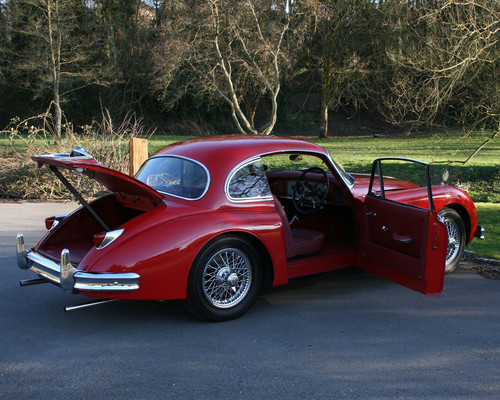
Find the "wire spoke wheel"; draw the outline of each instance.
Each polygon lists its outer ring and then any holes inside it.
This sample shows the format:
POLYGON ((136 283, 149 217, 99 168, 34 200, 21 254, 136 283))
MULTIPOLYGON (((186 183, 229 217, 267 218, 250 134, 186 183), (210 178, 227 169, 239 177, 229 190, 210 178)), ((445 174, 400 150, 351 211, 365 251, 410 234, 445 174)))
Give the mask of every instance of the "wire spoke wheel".
POLYGON ((207 298, 212 305, 222 308, 228 308, 233 306, 242 301, 249 290, 252 280, 252 274, 251 263, 244 253, 236 249, 226 249, 218 252, 209 260, 204 269, 203 274, 203 289, 207 298))
POLYGON ((442 221, 445 225, 447 230, 448 240, 445 269, 445 273, 449 274, 457 268, 465 247, 466 234, 464 224, 459 214, 454 210, 449 208, 445 208, 440 211, 439 215, 442 219, 442 221))
POLYGON ((455 260, 459 252, 460 248, 460 236, 458 227, 455 221, 451 220, 445 221, 445 225, 447 229, 448 235, 448 241, 446 261, 447 264, 455 260))
POLYGON ((197 257, 191 269, 188 283, 187 304, 192 313, 201 318, 214 321, 222 321, 236 318, 246 312, 254 302, 260 289, 261 278, 260 258, 251 243, 239 237, 224 237, 215 240, 204 248, 197 257))

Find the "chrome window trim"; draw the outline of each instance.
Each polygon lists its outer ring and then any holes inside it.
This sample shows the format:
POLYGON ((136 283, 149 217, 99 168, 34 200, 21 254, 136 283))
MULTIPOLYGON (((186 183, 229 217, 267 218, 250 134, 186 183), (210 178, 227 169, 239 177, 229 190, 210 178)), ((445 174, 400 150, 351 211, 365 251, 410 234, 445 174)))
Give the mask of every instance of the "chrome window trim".
MULTIPOLYGON (((195 201, 199 200, 204 197, 208 190, 210 186, 211 180, 211 176, 207 167, 200 162, 191 158, 182 156, 174 155, 159 155, 148 158, 143 164, 134 177, 136 178, 139 173, 144 165, 149 161, 153 159, 160 158, 175 158, 184 160, 192 162, 202 167, 205 172, 207 176, 207 180, 206 185, 204 190, 200 196, 196 198, 190 198, 177 195, 162 191, 156 190, 160 193, 177 198, 189 201, 195 201)), ((140 181, 143 183, 147 185, 147 183, 140 181)), ((155 190, 157 189, 152 188, 155 190)))
POLYGON ((243 203, 254 202, 274 200, 273 199, 272 195, 268 196, 258 196, 246 198, 236 198, 232 197, 229 193, 229 185, 232 179, 237 172, 242 168, 257 161, 262 161, 261 156, 254 156, 243 161, 238 164, 231 170, 226 179, 224 187, 224 191, 228 200, 234 203, 243 203))
POLYGON ((353 177, 348 174, 339 164, 335 162, 327 150, 327 157, 330 164, 337 173, 337 174, 342 180, 349 189, 350 191, 354 186, 355 182, 353 177), (351 178, 351 180, 348 179, 347 176, 351 178))

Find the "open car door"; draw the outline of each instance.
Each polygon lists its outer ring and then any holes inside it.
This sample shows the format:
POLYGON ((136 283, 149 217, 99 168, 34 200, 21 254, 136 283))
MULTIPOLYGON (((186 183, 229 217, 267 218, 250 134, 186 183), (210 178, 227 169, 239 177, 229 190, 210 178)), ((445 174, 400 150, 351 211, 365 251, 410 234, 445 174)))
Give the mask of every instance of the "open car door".
POLYGON ((447 244, 447 234, 445 225, 440 221, 434 208, 430 178, 429 165, 419 161, 397 158, 382 158, 374 161, 368 194, 365 199, 362 220, 364 229, 362 267, 369 272, 428 295, 441 293, 443 287, 447 244), (382 172, 382 164, 409 162, 414 166, 420 167, 425 174, 425 185, 407 189, 394 191, 384 188, 384 180, 382 172))

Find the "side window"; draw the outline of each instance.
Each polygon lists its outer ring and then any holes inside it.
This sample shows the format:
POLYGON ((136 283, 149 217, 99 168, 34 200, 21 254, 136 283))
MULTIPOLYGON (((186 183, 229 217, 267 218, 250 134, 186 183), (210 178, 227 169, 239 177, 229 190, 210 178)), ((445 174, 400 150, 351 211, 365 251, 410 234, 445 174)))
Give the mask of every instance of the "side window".
POLYGON ((416 160, 392 157, 376 159, 373 163, 368 196, 400 203, 426 209, 434 210, 430 169, 430 164, 416 160))
POLYGON ((238 166, 230 175, 226 187, 226 192, 229 198, 236 201, 253 200, 268 198, 272 196, 266 175, 264 166, 260 159, 254 159, 238 166))

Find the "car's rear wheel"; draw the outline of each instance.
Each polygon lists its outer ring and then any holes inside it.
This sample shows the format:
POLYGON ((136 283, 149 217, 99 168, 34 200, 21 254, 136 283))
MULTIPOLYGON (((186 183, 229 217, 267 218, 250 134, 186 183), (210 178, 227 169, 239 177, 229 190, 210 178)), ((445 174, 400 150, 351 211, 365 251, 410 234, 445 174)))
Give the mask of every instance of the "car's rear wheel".
POLYGON ((442 219, 447 229, 448 239, 447 254, 446 256, 445 273, 448 274, 452 272, 457 268, 464 251, 466 238, 465 226, 458 212, 450 208, 444 208, 439 213, 439 215, 442 219))
POLYGON ((216 240, 204 248, 197 257, 190 272, 187 291, 187 305, 191 312, 200 318, 213 321, 222 321, 237 318, 247 311, 253 304, 258 294, 261 283, 261 271, 259 258, 253 247, 246 240, 236 237, 227 237, 216 240))

